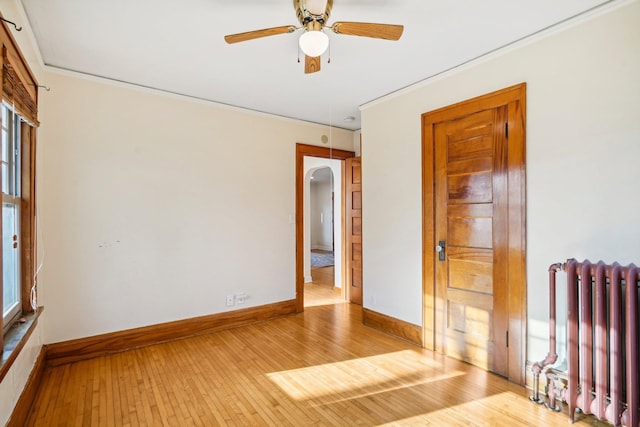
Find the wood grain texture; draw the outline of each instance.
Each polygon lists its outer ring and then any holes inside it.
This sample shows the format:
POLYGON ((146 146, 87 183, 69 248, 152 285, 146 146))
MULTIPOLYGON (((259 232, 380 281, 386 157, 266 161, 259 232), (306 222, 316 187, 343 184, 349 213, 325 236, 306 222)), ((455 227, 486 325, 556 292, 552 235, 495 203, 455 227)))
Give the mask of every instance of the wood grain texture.
POLYGON ((346 302, 343 292, 343 288, 334 288, 334 276, 335 270, 333 265, 328 267, 311 268, 311 274, 313 281, 309 283, 305 283, 305 308, 310 306, 336 304, 346 302))
POLYGON ((449 287, 466 290, 475 290, 487 294, 493 294, 493 256, 490 250, 482 249, 450 248, 448 253, 449 265, 449 287))
POLYGON ((345 160, 345 186, 346 202, 345 211, 347 227, 345 231, 346 241, 346 262, 345 269, 347 273, 345 285, 347 292, 349 302, 361 305, 363 301, 362 242, 362 229, 361 225, 362 213, 362 193, 361 170, 361 157, 354 157, 345 160))
POLYGON ((367 326, 375 328, 422 347, 422 328, 419 326, 364 308, 363 309, 363 323, 367 326))
POLYGON ((296 312, 295 300, 276 303, 177 321, 94 336, 62 342, 47 345, 47 361, 49 365, 58 365, 142 347, 222 330, 289 315, 296 312))
POLYGON ((318 72, 321 70, 321 57, 319 56, 315 57, 311 57, 307 55, 305 55, 305 74, 309 74, 313 73, 318 72))
POLYGON ((36 169, 36 134, 35 129, 26 122, 22 122, 20 126, 21 132, 21 169, 20 174, 22 179, 21 186, 20 227, 20 239, 21 247, 20 251, 21 261, 21 291, 22 311, 26 313, 33 312, 31 305, 31 289, 34 284, 35 266, 35 249, 36 241, 35 237, 36 185, 35 175, 36 169))
MULTIPOLYGON (((3 53, 4 63, 8 62, 12 64, 14 70, 19 78, 23 83, 24 88, 34 104, 37 106, 38 96, 38 83, 33 72, 32 72, 8 26, 5 22, 0 22, 0 41, 4 49, 3 53)), ((29 117, 29 119, 35 119, 32 123, 38 124, 37 117, 29 117)))
MULTIPOLYGON (((508 259, 509 270, 501 275, 498 280, 508 279, 508 293, 498 296, 498 302, 509 307, 506 319, 500 319, 500 323, 506 323, 509 333, 509 349, 507 359, 504 363, 508 365, 508 379, 524 384, 525 347, 526 339, 526 306, 525 165, 525 129, 526 85, 524 83, 423 114, 422 118, 423 198, 423 301, 424 344, 426 348, 439 350, 435 338, 436 334, 445 332, 435 327, 443 321, 438 322, 436 316, 445 314, 445 306, 442 300, 436 298, 436 284, 443 280, 436 273, 436 257, 433 249, 437 243, 434 231, 436 222, 435 187, 436 177, 445 175, 446 171, 436 168, 435 145, 437 124, 449 120, 469 116, 477 112, 502 107, 500 114, 505 114, 504 119, 509 127, 508 146, 505 165, 498 164, 501 176, 488 191, 495 193, 497 187, 505 196, 509 211, 506 215, 496 218, 499 226, 508 230, 508 235, 504 240, 499 236, 496 256, 508 259)), ((479 137, 465 142, 466 151, 454 142, 448 146, 453 156, 450 165, 454 172, 462 174, 466 165, 471 164, 476 171, 482 171, 487 164, 483 157, 494 155, 492 139, 479 137)), ((469 132, 483 131, 480 126, 470 128, 469 132)), ((476 222, 467 224, 471 227, 482 226, 476 222)), ((464 190, 465 184, 460 184, 459 189, 464 190)), ((504 341, 506 337, 496 337, 504 341)), ((464 214, 456 218, 465 218, 464 214)))
POLYGON ((46 350, 44 346, 42 346, 25 386, 7 423, 6 427, 23 427, 31 411, 31 408, 40 387, 45 369, 46 363, 46 350))
MULTIPOLYGON (((375 425, 418 426, 567 426, 566 414, 553 412, 528 400, 529 390, 472 366, 420 348, 413 344, 362 324, 362 308, 352 304, 311 306, 302 313, 232 329, 54 367, 46 368, 39 392, 25 426, 83 426, 170 426, 177 425, 214 426, 371 426, 375 425)), ((579 415, 575 427, 597 426, 592 417, 579 415)))
POLYGON ((278 26, 280 27, 275 27, 251 31, 229 35, 224 36, 226 42, 230 44, 246 41, 259 38, 288 33, 295 31, 296 27, 292 26, 278 26))
MULTIPOLYGON (((0 20, 0 42, 2 46, 2 53, 0 61, 0 68, 3 73, 1 92, 3 100, 13 103, 23 116, 37 127, 38 123, 37 111, 38 107, 38 83, 9 28, 6 22, 0 20)), ((27 200, 23 207, 20 219, 24 222, 24 227, 21 227, 21 234, 22 244, 20 249, 22 257, 21 270, 23 277, 20 291, 22 299, 22 305, 25 312, 32 312, 31 307, 24 301, 30 301, 27 294, 31 287, 31 279, 34 270, 33 249, 34 241, 33 226, 34 222, 33 215, 35 183, 35 134, 28 125, 22 123, 22 130, 29 131, 23 139, 23 150, 33 145, 33 151, 29 150, 23 158, 27 162, 20 164, 22 168, 28 167, 22 174, 26 179, 21 183, 26 194, 27 200)), ((0 378, 4 377, 11 364, 4 362, 0 370, 0 378)), ((0 353, 4 348, 4 336, 0 332, 0 353)), ((3 321, 0 317, 0 331, 4 330, 3 321)), ((9 357, 16 357, 19 351, 19 347, 16 352, 9 357)), ((0 291, 0 306, 3 306, 2 296, 0 291)))
MULTIPOLYGON (((0 318, 0 352, 4 351, 4 320, 2 315, 0 318)), ((3 38, 7 36, 5 34, 8 30, 5 21, 0 21, 2 24, 0 34, 3 38)), ((4 62, 5 60, 4 55, 0 55, 0 69, 4 70, 4 62)), ((0 294, 0 307, 4 307, 3 298, 4 290, 0 294)), ((2 257, 0 257, 0 272, 2 269, 2 257)), ((0 87, 0 91, 4 94, 3 88, 4 87, 0 87)), ((0 227, 2 222, 0 217, 0 227)), ((0 375, 2 375, 2 371, 0 369, 0 375)), ((0 376, 0 380, 4 376, 0 376)), ((2 282, 0 279, 0 285, 2 282)))
MULTIPOLYGON (((466 361, 504 376, 507 376, 507 357, 508 349, 504 338, 507 333, 507 308, 504 297, 507 291, 508 284, 504 273, 508 266, 506 256, 493 256, 505 245, 507 224, 504 218, 508 207, 504 165, 506 161, 506 140, 504 132, 506 108, 502 106, 455 117, 436 124, 436 169, 441 172, 436 176, 436 240, 445 240, 448 254, 443 261, 436 263, 438 283, 436 298, 442 301, 442 314, 435 319, 443 331, 436 335, 437 347, 446 354, 466 361), (491 258, 490 275, 483 274, 489 283, 475 280, 475 270, 463 275, 456 275, 455 267, 466 260, 466 256, 477 250, 487 251, 491 258), (479 139, 490 141, 487 152, 479 153, 475 142, 479 139), (460 163, 464 164, 469 170, 460 171, 460 163), (462 277, 469 279, 463 284, 459 283, 462 277)), ((476 263, 467 263, 467 267, 480 267, 479 274, 486 273, 484 268, 476 263)))
POLYGON ((512 99, 508 107, 509 144, 508 153, 508 171, 509 201, 510 207, 507 220, 510 232, 509 241, 509 281, 514 284, 510 288, 508 299, 509 311, 510 348, 509 357, 509 378, 524 385, 525 377, 524 370, 518 368, 526 364, 526 348, 527 324, 526 320, 527 304, 526 265, 526 149, 526 84, 513 87, 511 94, 512 99))
POLYGON ((347 35, 351 35, 383 39, 397 41, 402 35, 404 27, 402 25, 373 23, 355 22, 336 22, 332 27, 332 29, 335 33, 347 35))
MULTIPOLYGON (((304 224, 303 220, 304 216, 303 198, 304 192, 304 156, 343 160, 355 156, 355 152, 297 143, 296 146, 296 252, 296 308, 298 312, 302 312, 304 308, 304 224)), ((345 191, 345 168, 343 163, 341 173, 343 186, 342 190, 343 198, 342 202, 344 207, 345 202, 344 197, 345 191)), ((343 249, 343 259, 341 260, 344 265, 345 249, 346 244, 344 234, 340 244, 343 249)), ((341 221, 344 230, 346 220, 343 210, 341 221)))

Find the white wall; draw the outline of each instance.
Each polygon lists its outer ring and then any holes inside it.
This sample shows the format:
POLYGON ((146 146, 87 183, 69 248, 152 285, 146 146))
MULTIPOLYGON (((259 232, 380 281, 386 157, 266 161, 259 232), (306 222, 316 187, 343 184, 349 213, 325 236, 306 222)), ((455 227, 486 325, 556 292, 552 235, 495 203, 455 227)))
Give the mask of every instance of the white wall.
POLYGON ((310 190, 310 210, 311 216, 310 220, 311 236, 311 249, 332 250, 333 244, 333 224, 332 193, 332 182, 319 182, 311 181, 310 190))
POLYGON ((11 415, 28 379, 43 344, 43 326, 45 319, 45 313, 39 317, 39 322, 28 341, 22 349, 5 377, 0 384, 0 425, 4 426, 11 415))
POLYGON ((356 157, 359 157, 361 154, 361 130, 356 130, 355 132, 354 130, 353 145, 353 150, 355 153, 356 157))
POLYGON ((422 287, 421 142, 420 114, 522 82, 527 82, 527 197, 528 359, 541 359, 547 353, 548 308, 547 269, 550 264, 569 258, 640 263, 640 166, 640 17, 640 1, 615 3, 602 10, 493 55, 365 106, 362 110, 363 155, 363 243, 364 307, 419 325, 422 324, 421 291, 422 287))
MULTIPOLYGON (((45 341, 54 342, 226 311, 225 295, 242 290, 250 296, 245 304, 235 309, 295 299, 295 225, 289 216, 295 212, 295 143, 319 144, 327 127, 257 114, 66 74, 48 73, 45 80, 52 90, 41 98, 41 122, 40 137, 43 160, 40 192, 47 261, 42 273, 41 295, 49 313, 45 341)), ((332 130, 332 145, 346 150, 352 147, 352 131, 332 130)))

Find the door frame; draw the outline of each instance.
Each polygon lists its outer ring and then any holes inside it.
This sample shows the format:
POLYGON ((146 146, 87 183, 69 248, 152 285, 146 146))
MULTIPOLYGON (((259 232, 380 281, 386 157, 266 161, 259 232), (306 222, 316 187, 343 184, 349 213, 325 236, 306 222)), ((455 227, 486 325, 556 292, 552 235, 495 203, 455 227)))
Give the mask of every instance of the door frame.
POLYGON ((355 262, 353 258, 353 246, 354 242, 353 227, 353 219, 356 218, 353 214, 353 195, 355 194, 353 180, 353 161, 357 159, 360 171, 360 188, 360 214, 360 220, 362 220, 362 199, 361 195, 362 191, 361 162, 361 157, 357 156, 352 158, 350 162, 344 160, 345 170, 345 184, 344 182, 346 200, 345 209, 345 246, 346 248, 344 269, 345 273, 344 277, 345 299, 350 303, 363 306, 362 275, 362 223, 360 226, 360 265, 360 271, 359 275, 360 283, 359 297, 354 300, 353 271, 353 267, 355 262))
POLYGON ((508 105, 508 148, 507 152, 508 208, 508 273, 507 277, 508 297, 508 327, 509 335, 508 358, 508 380, 524 385, 526 360, 526 296, 527 292, 526 273, 526 199, 525 173, 526 87, 526 82, 422 114, 422 122, 423 250, 423 339, 424 347, 435 351, 436 317, 436 308, 435 247, 436 243, 435 228, 435 149, 434 130, 437 123, 450 120, 487 109, 508 105))
MULTIPOLYGON (((341 213, 343 228, 340 245, 345 248, 345 235, 344 231, 345 215, 344 203, 345 173, 344 159, 352 157, 355 157, 355 153, 351 151, 335 149, 332 148, 296 143, 296 210, 295 214, 296 222, 296 312, 304 312, 304 174, 304 156, 341 160, 341 168, 342 206, 341 213)), ((344 285, 344 268, 342 274, 342 281, 344 285)), ((339 260, 344 267, 344 259, 339 260)), ((344 250, 341 255, 344 257, 344 250)))

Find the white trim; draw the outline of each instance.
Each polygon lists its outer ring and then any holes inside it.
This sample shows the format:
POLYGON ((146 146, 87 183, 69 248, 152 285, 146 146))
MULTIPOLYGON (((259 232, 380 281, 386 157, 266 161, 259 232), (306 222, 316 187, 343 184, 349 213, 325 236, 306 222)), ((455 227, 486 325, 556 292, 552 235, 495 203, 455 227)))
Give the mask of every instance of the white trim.
MULTIPOLYGON (((13 2, 18 12, 20 24, 22 28, 21 32, 27 38, 30 45, 30 51, 36 56, 36 60, 41 68, 44 66, 44 61, 36 38, 24 6, 21 0, 14 0, 13 2)), ((12 35, 17 39, 17 35, 10 25, 9 27, 12 31, 12 35)), ((18 43, 20 46, 20 50, 23 51, 23 47, 18 43)))
MULTIPOLYGON (((21 19, 21 25, 30 45, 31 48, 42 71, 78 78, 94 82, 113 85, 118 87, 136 90, 157 95, 163 95, 175 99, 189 101, 233 111, 246 113, 261 117, 277 119, 290 123, 301 123, 328 129, 333 128, 353 132, 354 130, 334 124, 325 124, 293 118, 237 106, 220 102, 213 100, 164 90, 156 88, 109 78, 82 72, 77 70, 67 69, 46 63, 42 55, 41 50, 34 33, 23 3, 19 0, 12 1, 17 10, 21 19)), ((13 33, 14 37, 18 37, 17 33, 13 33)), ((323 146, 320 144, 312 144, 314 145, 323 146)))
POLYGON ((313 280, 311 276, 305 276, 304 279, 304 283, 311 283, 313 280))
POLYGON ((442 79, 448 78, 453 75, 475 67, 483 63, 505 55, 513 51, 534 43, 581 24, 594 19, 607 13, 625 6, 639 0, 611 0, 600 5, 529 35, 492 50, 486 53, 445 70, 436 73, 417 82, 372 100, 363 104, 359 107, 360 111, 367 109, 411 92, 442 79))
MULTIPOLYGON (((338 126, 334 124, 331 125, 298 119, 233 105, 195 96, 173 92, 139 84, 132 83, 92 74, 80 72, 75 70, 63 68, 52 65, 44 64, 42 70, 56 74, 83 79, 88 81, 105 84, 110 84, 114 86, 167 97, 178 100, 195 102, 196 103, 215 107, 236 112, 246 113, 260 117, 275 119, 290 123, 300 123, 325 129, 337 129, 354 132, 354 130, 338 126)), ((313 145, 325 146, 321 144, 315 144, 313 145)))

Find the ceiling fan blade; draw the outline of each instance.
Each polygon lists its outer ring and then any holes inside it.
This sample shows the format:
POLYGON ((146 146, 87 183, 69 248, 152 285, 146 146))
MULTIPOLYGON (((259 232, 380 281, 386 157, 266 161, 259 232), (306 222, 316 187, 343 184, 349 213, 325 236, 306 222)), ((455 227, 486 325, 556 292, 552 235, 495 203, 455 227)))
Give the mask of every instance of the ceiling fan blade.
POLYGON ((401 25, 372 23, 354 22, 335 22, 331 28, 335 33, 339 34, 352 35, 366 37, 377 38, 389 40, 398 40, 402 35, 404 27, 401 25))
POLYGON ((315 57, 311 57, 307 55, 305 57, 305 74, 316 73, 314 72, 319 72, 321 68, 321 57, 319 56, 315 57))
POLYGON ((236 43, 259 38, 293 32, 296 30, 296 26, 279 26, 281 27, 276 27, 258 30, 224 36, 225 40, 228 44, 236 43))

